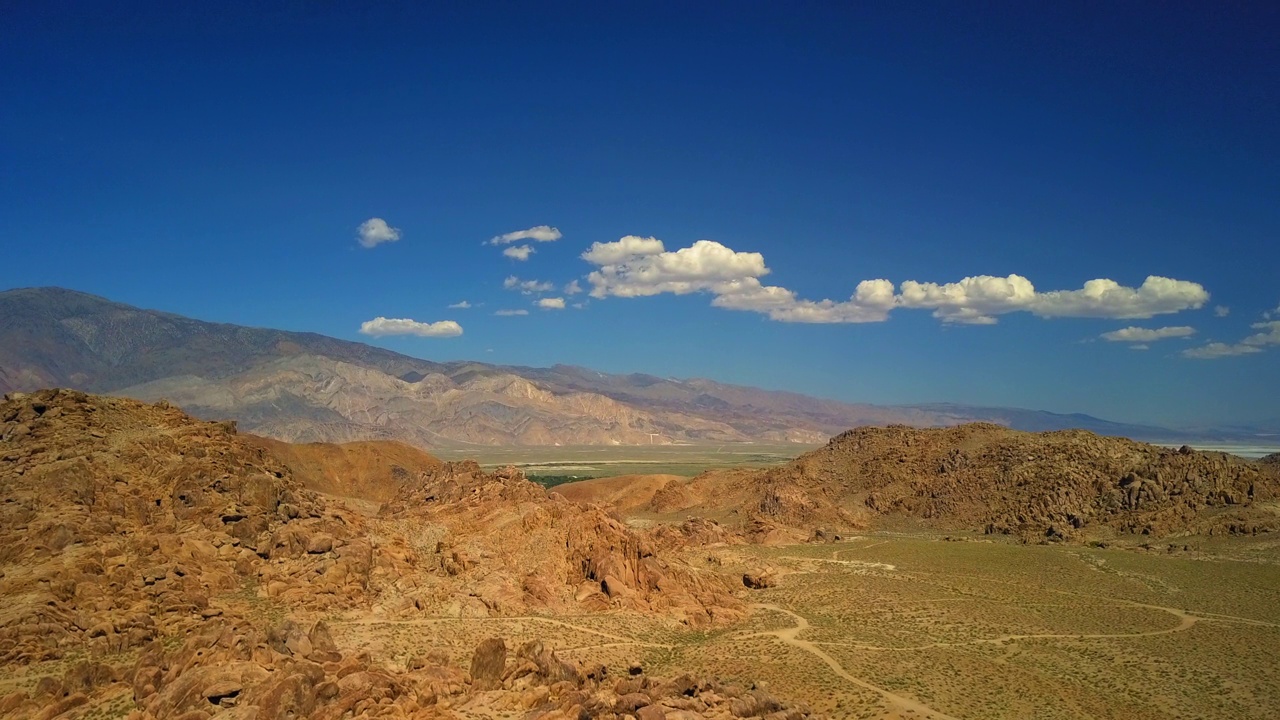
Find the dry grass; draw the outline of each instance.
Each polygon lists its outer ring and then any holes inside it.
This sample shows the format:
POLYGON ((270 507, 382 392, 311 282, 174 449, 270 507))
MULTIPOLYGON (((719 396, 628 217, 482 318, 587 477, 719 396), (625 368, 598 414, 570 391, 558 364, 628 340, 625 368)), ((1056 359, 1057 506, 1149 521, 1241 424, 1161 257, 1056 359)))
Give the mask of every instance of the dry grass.
MULTIPOLYGON (((779 587, 751 596, 796 612, 812 624, 801 636, 831 654, 848 673, 891 692, 913 698, 942 713, 961 718, 1198 718, 1209 717, 1270 718, 1280 699, 1280 566, 1208 556, 1055 546, 1032 546, 905 537, 869 537, 835 545, 735 549, 739 566, 766 563, 788 574, 779 587)), ((818 658, 810 658, 774 684, 779 690, 806 693, 818 658)), ((787 626, 787 618, 771 613, 751 619, 751 628, 787 626)), ((829 692, 857 697, 866 692, 832 681, 829 692)), ((702 664, 712 666, 720 648, 706 647, 702 664)), ((766 670, 763 665, 740 668, 745 675, 766 670)))

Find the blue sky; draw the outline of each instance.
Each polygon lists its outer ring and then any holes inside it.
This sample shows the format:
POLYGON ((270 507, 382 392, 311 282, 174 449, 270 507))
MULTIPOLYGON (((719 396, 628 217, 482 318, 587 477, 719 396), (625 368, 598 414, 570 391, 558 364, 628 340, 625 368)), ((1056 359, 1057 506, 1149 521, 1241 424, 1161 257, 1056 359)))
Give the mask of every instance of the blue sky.
POLYGON ((1280 361, 1280 11, 1263 3, 1072 3, 1051 11, 1029 3, 858 3, 554 4, 278 3, 225 3, 200 11, 176 3, 6 3, 0 51, 0 288, 57 285, 204 319, 319 332, 430 358, 532 365, 571 363, 609 371, 704 377, 856 401, 896 403, 946 401, 1029 407, 1175 425, 1277 418, 1280 361), (493 238, 543 226, 534 236, 495 244, 493 238), (526 295, 507 278, 551 284, 526 295))

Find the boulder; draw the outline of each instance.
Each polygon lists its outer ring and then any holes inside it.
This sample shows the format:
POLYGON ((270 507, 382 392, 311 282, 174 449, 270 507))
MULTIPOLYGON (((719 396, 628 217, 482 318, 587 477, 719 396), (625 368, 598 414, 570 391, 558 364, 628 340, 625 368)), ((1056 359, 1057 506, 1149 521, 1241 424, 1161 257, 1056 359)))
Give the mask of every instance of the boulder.
POLYGON ((474 651, 470 667, 470 672, 474 686, 478 689, 493 689, 499 686, 506 670, 507 648, 503 638, 490 638, 481 642, 474 651))

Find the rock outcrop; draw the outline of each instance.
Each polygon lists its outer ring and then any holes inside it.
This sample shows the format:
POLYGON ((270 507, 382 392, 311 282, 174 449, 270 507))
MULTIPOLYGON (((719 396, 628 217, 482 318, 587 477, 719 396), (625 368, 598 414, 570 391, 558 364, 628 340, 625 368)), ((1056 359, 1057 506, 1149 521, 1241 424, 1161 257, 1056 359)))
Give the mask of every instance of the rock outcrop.
POLYGON ((443 465, 403 483, 380 517, 367 517, 303 486, 273 451, 238 434, 233 423, 196 421, 171 406, 57 390, 7 396, 0 406, 0 661, 9 668, 60 668, 0 698, 0 718, 50 718, 86 712, 126 698, 134 720, 413 717, 463 717, 445 706, 464 700, 551 718, 626 709, 630 714, 718 713, 731 697, 707 681, 664 683, 647 680, 618 693, 605 673, 561 661, 542 647, 511 650, 499 640, 487 644, 470 671, 441 662, 415 662, 409 667, 383 668, 368 655, 339 646, 320 617, 345 613, 393 615, 503 614, 571 608, 576 612, 615 609, 655 613, 699 626, 733 619, 743 609, 719 578, 696 571, 672 553, 694 537, 714 536, 715 525, 696 522, 651 534, 634 531, 600 509, 567 502, 509 470, 487 475, 472 463, 443 465))
POLYGON ((394 441, 358 441, 342 443, 316 443, 292 444, 273 439, 244 434, 242 438, 251 444, 260 445, 290 469, 293 476, 304 488, 322 493, 382 503, 393 499, 403 485, 422 473, 427 472, 442 464, 440 460, 418 448, 394 441))
MULTIPOLYGON (((516 614, 534 606, 566 610, 621 608, 669 615, 691 625, 714 624, 740 617, 742 607, 719 578, 700 572, 664 554, 715 534, 708 525, 692 522, 680 527, 643 532, 629 527, 599 507, 578 505, 529 481, 514 467, 486 474, 473 462, 450 463, 422 476, 379 512, 388 535, 395 535, 401 527, 437 529, 435 545, 419 543, 413 563, 437 565, 455 579, 447 602, 456 612, 475 614, 516 614)), ((424 585, 404 593, 406 603, 439 604, 438 587, 424 585)))
POLYGON ((865 527, 890 516, 913 518, 942 529, 972 530, 1037 539, 1059 540, 1114 533, 1158 536, 1229 533, 1250 534, 1280 530, 1280 520, 1267 502, 1280 495, 1280 474, 1266 472, 1265 465, 1222 453, 1167 448, 1079 431, 1025 433, 990 424, 977 423, 942 429, 918 429, 901 426, 856 428, 835 437, 825 446, 781 467, 758 471, 740 470, 713 471, 688 481, 667 482, 643 508, 654 513, 695 513, 718 517, 736 516, 739 526, 756 540, 801 540, 814 537, 817 527, 829 536, 836 528, 865 527))
POLYGON ((1259 459, 1259 464, 1265 468, 1273 470, 1280 470, 1280 453, 1273 453, 1259 459))

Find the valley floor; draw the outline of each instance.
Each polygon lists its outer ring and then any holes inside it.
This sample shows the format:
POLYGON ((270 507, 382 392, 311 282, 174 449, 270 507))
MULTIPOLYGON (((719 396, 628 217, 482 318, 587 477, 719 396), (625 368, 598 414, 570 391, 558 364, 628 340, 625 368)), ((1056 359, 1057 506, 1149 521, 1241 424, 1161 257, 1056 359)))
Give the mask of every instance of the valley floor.
MULTIPOLYGON (((754 611, 743 623, 709 632, 693 632, 652 618, 623 614, 570 617, 462 618, 425 617, 401 622, 339 617, 332 622, 342 645, 368 647, 376 657, 402 664, 434 651, 464 662, 481 638, 549 639, 563 656, 622 668, 635 659, 656 673, 703 672, 732 680, 762 679, 773 692, 805 702, 834 718, 1268 718, 1280 704, 1280 669, 1273 658, 1280 649, 1280 566, 1197 554, 1050 546, 1026 546, 980 541, 951 542, 920 536, 872 535, 835 544, 776 547, 723 547, 706 552, 702 562, 731 574, 768 567, 780 581, 774 589, 741 592, 754 611)), ((486 707, 482 696, 458 711, 478 717, 516 717, 486 707)))
POLYGON ((432 449, 434 455, 445 460, 474 459, 488 470, 512 464, 521 469, 532 479, 549 476, 583 479, 634 474, 666 474, 691 477, 707 470, 734 467, 768 467, 782 464, 818 446, 791 443, 785 444, 753 443, 534 447, 515 446, 509 447, 472 446, 461 449, 432 449))

